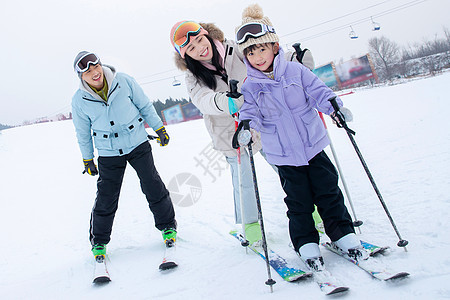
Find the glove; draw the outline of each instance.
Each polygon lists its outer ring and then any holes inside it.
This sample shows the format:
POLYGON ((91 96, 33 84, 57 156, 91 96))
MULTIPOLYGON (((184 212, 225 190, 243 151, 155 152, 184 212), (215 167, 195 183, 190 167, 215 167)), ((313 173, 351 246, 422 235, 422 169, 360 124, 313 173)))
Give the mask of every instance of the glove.
MULTIPOLYGON (((342 107, 340 108, 339 109, 338 114, 343 118, 345 122, 352 122, 353 120, 353 115, 351 111, 347 108, 346 107, 342 107)), ((340 124, 339 118, 338 117, 335 112, 334 112, 330 115, 332 119, 334 124, 338 124, 341 126, 344 124, 340 124)))
POLYGON ((90 160, 83 159, 83 164, 84 162, 85 169, 82 174, 87 173, 92 176, 98 175, 98 171, 96 166, 93 160, 94 159, 88 159, 90 160))
POLYGON ((352 122, 353 120, 353 115, 351 111, 347 108, 345 107, 341 107, 340 109, 340 113, 341 112, 343 116, 345 121, 348 122, 352 122))
POLYGON ((168 134, 167 134, 166 130, 164 126, 163 126, 155 131, 157 133, 158 137, 157 139, 160 144, 160 146, 166 146, 169 142, 170 139, 168 134))

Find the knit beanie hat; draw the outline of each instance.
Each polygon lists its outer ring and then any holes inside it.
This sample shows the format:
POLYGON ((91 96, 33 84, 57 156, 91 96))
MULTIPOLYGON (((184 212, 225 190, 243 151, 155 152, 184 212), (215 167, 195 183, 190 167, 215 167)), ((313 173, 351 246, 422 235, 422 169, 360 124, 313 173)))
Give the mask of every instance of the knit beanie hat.
POLYGON ((98 64, 102 65, 101 61, 100 60, 97 55, 91 52, 85 51, 80 51, 75 58, 73 65, 74 70, 76 71, 79 78, 81 79, 81 76, 83 72, 79 72, 79 70, 77 70, 76 66, 79 61, 82 57, 85 57, 91 54, 95 55, 98 59, 98 64))
MULTIPOLYGON (((257 4, 253 4, 245 8, 242 14, 242 24, 235 29, 236 34, 240 28, 245 25, 251 23, 258 23, 270 26, 271 28, 273 26, 269 18, 264 16, 262 8, 257 4)), ((279 42, 279 38, 273 29, 274 32, 267 32, 263 35, 256 38, 250 37, 244 42, 242 44, 238 44, 238 48, 242 53, 245 48, 253 45, 267 43, 275 42, 279 42)))
POLYGON ((188 21, 184 20, 176 23, 172 28, 170 34, 170 40, 172 45, 182 58, 184 58, 185 53, 190 42, 190 38, 193 36, 196 36, 200 34, 209 34, 200 24, 193 21, 188 21))

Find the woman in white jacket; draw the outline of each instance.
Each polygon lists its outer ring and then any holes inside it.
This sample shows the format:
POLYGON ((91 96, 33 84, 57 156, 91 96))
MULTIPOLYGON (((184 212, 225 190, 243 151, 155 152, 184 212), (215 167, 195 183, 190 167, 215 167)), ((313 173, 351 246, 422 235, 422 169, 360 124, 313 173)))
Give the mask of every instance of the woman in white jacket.
MULTIPOLYGON (((181 70, 186 71, 185 80, 190 97, 193 103, 202 113, 206 127, 211 137, 214 149, 223 153, 231 168, 236 223, 244 223, 246 238, 251 243, 261 240, 261 234, 258 222, 258 215, 250 165, 249 155, 245 149, 241 148, 241 176, 243 209, 244 217, 241 216, 237 151, 232 148, 232 138, 235 131, 235 121, 232 115, 236 113, 242 105, 244 100, 242 96, 233 100, 226 95, 229 90, 229 81, 233 79, 238 81, 238 91, 247 76, 247 72, 243 55, 238 50, 236 43, 232 40, 225 39, 222 31, 212 23, 198 23, 191 21, 180 21, 173 26, 170 35, 170 40, 176 51, 175 60, 177 67, 181 70)), ((313 68, 314 64, 310 52, 306 51, 303 61, 313 68)), ((253 148, 255 153, 261 149, 260 139, 257 137, 253 148)), ((294 59, 295 55, 291 52, 286 54, 290 61, 294 59)))

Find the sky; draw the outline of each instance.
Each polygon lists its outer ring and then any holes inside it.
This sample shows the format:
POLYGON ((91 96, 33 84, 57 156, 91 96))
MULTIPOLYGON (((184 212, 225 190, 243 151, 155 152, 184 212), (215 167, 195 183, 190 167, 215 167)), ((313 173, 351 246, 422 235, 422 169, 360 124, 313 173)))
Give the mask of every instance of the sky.
POLYGON ((444 37, 443 27, 450 28, 450 0, 400 0, 340 1, 322 0, 306 2, 293 1, 241 0, 220 1, 212 0, 178 1, 114 0, 63 0, 26 0, 4 2, 0 13, 1 39, 0 56, 1 71, 0 76, 0 124, 18 125, 27 120, 31 121, 41 117, 51 117, 59 113, 69 113, 72 96, 78 87, 79 81, 73 69, 73 59, 80 50, 87 50, 97 53, 104 64, 113 65, 118 71, 127 73, 135 78, 142 86, 148 97, 153 101, 169 98, 189 98, 185 85, 173 86, 174 79, 184 82, 183 73, 176 68, 173 62, 174 50, 170 44, 169 35, 171 27, 180 20, 189 20, 214 23, 224 31, 226 39, 234 39, 234 28, 241 24, 242 10, 250 4, 258 3, 274 25, 283 47, 288 47, 296 42, 311 50, 317 66, 333 61, 345 61, 368 52, 367 42, 370 38, 383 35, 404 47, 426 40, 444 37), (382 26, 380 31, 373 31, 371 18, 382 26), (351 28, 359 35, 358 39, 349 39, 351 28))

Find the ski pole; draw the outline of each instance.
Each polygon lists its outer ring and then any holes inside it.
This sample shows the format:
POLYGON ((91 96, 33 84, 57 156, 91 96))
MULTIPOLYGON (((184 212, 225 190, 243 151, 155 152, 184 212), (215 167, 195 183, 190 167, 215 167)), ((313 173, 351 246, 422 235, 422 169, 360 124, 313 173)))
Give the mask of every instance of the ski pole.
MULTIPOLYGON (((246 238, 245 228, 244 215, 243 199, 242 192, 242 176, 241 172, 242 168, 241 163, 241 147, 237 148, 238 170, 239 192, 239 198, 241 218, 242 225, 242 229, 244 240, 240 244, 245 247, 247 254, 248 252, 247 246, 250 244, 246 238)), ((230 92, 227 93, 227 96, 233 98, 239 98, 241 94, 237 91, 237 87, 238 81, 233 79, 229 81, 230 88, 230 92)), ((237 130, 239 122, 238 121, 238 112, 232 115, 235 121, 235 130, 237 130)))
POLYGON ((330 146, 334 160, 336 164, 339 174, 339 176, 343 185, 345 193, 350 205, 355 222, 354 220, 353 222, 353 226, 358 228, 359 233, 361 234, 361 229, 359 228, 363 223, 362 221, 358 220, 350 195, 345 179, 343 175, 337 155, 335 149, 328 131, 327 126, 322 113, 320 112, 319 111, 319 115, 325 127, 327 135, 330 141, 330 146))
MULTIPOLYGON (((327 135, 330 141, 330 147, 338 170, 339 176, 343 185, 345 193, 350 204, 353 216, 355 221, 353 221, 353 226, 358 228, 359 233, 361 234, 361 229, 359 228, 363 223, 363 222, 357 219, 355 211, 350 195, 348 188, 346 184, 345 179, 338 160, 336 152, 329 134, 327 128, 325 121, 321 112, 319 112, 319 115, 325 127, 327 135)), ((301 50, 300 45, 300 43, 296 43, 291 46, 295 49, 297 60, 301 63, 302 63, 303 57, 307 49, 301 50)))
MULTIPOLYGON (((334 109, 335 113, 334 118, 337 118, 337 123, 338 127, 342 127, 345 129, 348 136, 358 156, 369 179, 389 219, 391 224, 399 239, 399 241, 397 244, 398 247, 407 247, 408 241, 401 238, 400 234, 389 211, 373 178, 363 157, 353 137, 356 133, 348 127, 336 101, 336 97, 329 99, 334 109)), ((404 248, 406 252, 406 248, 404 248)))
POLYGON ((147 137, 150 141, 152 140, 156 140, 158 144, 159 143, 160 143, 159 137, 157 136, 155 136, 148 134, 147 137))
MULTIPOLYGON (((265 257, 268 276, 268 280, 264 283, 270 286, 271 293, 273 290, 273 285, 277 282, 271 278, 269 259, 267 244, 262 213, 261 203, 259 195, 259 191, 257 181, 254 161, 253 154, 252 146, 252 142, 249 124, 250 120, 242 120, 239 129, 241 129, 243 125, 244 132, 243 130, 242 133, 248 133, 243 139, 240 135, 238 139, 245 142, 238 144, 247 144, 248 148, 252 173, 254 187, 257 205, 258 213, 258 218, 260 225, 262 236, 262 244, 264 252, 265 257)), ((235 145, 232 146, 235 147, 235 145)))

